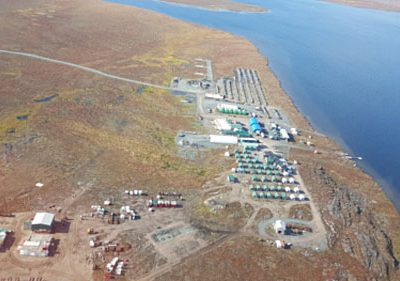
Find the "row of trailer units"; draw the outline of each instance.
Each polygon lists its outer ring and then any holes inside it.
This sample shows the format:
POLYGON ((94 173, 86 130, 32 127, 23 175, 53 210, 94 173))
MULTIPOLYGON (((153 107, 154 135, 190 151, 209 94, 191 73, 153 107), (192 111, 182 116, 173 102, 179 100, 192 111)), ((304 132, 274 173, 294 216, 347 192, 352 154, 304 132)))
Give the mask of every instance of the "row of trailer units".
POLYGON ((266 106, 267 104, 263 88, 259 77, 257 71, 253 69, 249 69, 237 68, 234 72, 234 78, 229 78, 219 79, 216 84, 217 89, 217 93, 225 97, 229 100, 236 102, 242 103, 253 104, 259 106, 266 106))
POLYGON ((288 194, 284 192, 259 192, 253 191, 251 196, 252 196, 253 199, 267 199, 286 200, 299 201, 303 201, 307 200, 307 197, 303 194, 288 194))
POLYGON ((304 193, 300 188, 296 186, 294 187, 285 186, 273 185, 249 185, 249 190, 252 191, 276 191, 281 192, 283 191, 287 193, 298 193, 296 194, 304 193))
POLYGON ((178 207, 177 201, 175 200, 166 200, 154 199, 150 199, 148 200, 147 201, 147 207, 151 207, 170 208, 174 208, 178 207))

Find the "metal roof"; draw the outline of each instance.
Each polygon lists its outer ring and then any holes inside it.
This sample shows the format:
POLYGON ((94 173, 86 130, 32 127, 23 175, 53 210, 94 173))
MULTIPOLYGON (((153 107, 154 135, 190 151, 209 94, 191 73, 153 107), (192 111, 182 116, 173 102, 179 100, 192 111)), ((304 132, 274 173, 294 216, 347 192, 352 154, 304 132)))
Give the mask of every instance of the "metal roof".
POLYGON ((32 225, 36 225, 39 224, 51 226, 51 225, 53 222, 54 218, 54 214, 42 212, 38 212, 40 213, 36 213, 34 218, 32 222, 32 225))

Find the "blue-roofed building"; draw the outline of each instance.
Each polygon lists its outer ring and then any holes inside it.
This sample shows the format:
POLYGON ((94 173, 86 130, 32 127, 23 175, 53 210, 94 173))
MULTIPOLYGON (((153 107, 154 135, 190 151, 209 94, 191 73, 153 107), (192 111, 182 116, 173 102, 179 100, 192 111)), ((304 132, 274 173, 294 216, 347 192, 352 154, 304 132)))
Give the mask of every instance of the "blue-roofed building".
POLYGON ((259 123, 257 119, 258 118, 252 117, 251 117, 249 121, 250 128, 252 132, 258 132, 258 133, 262 131, 261 125, 259 123))
POLYGON ((251 117, 249 121, 249 124, 250 126, 254 124, 258 124, 259 123, 257 119, 258 118, 252 117, 251 117))
POLYGON ((251 128, 252 132, 258 132, 256 131, 261 132, 261 127, 259 123, 256 123, 252 125, 251 124, 251 128))

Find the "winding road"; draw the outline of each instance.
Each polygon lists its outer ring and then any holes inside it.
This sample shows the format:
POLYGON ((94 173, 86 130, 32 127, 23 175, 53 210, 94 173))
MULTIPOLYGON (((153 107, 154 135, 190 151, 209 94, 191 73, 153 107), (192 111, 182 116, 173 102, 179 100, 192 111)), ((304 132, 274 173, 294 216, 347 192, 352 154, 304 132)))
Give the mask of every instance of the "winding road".
POLYGON ((141 81, 122 77, 104 72, 96 69, 77 64, 65 61, 50 58, 38 55, 31 53, 17 51, 13 51, 0 49, 0 54, 19 56, 25 57, 38 60, 59 64, 75 68, 98 75, 112 79, 126 82, 134 84, 142 85, 170 91, 180 92, 199 93, 196 91, 183 91, 173 88, 156 84, 141 81))

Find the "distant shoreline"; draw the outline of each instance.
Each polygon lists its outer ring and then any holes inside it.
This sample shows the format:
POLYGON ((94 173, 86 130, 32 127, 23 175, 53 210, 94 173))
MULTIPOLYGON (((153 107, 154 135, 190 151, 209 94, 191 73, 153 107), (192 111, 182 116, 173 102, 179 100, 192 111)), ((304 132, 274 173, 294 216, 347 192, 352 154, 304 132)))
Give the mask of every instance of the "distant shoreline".
POLYGON ((218 0, 214 1, 208 0, 203 1, 193 0, 152 0, 156 1, 175 5, 184 6, 196 7, 202 9, 213 11, 227 12, 250 13, 265 13, 269 11, 263 7, 254 5, 245 4, 228 0, 218 0))
POLYGON ((400 1, 386 0, 324 0, 322 1, 338 4, 355 7, 360 8, 368 9, 381 10, 391 12, 400 12, 400 1))

